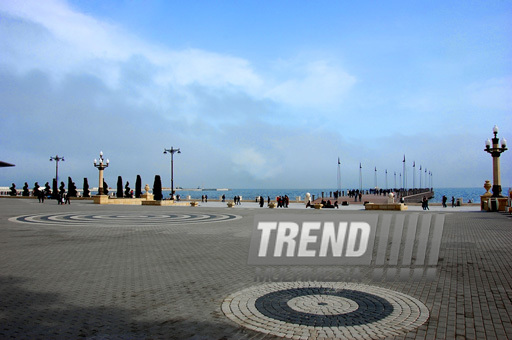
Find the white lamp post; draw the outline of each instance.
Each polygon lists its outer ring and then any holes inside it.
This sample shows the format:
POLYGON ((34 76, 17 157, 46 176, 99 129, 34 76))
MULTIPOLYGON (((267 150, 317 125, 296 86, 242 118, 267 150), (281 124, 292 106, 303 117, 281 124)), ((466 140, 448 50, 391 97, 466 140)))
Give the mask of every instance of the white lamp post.
POLYGON ((483 150, 492 155, 493 161, 493 188, 492 186, 493 197, 502 197, 501 194, 502 188, 501 190, 500 167, 500 163, 499 158, 502 153, 507 150, 507 142, 505 138, 502 138, 500 148, 500 142, 497 136, 498 132, 498 127, 495 125, 493 129, 494 138, 492 138, 492 145, 491 140, 487 139, 485 143, 486 148, 483 150))
POLYGON ((94 159, 94 165, 99 171, 99 187, 98 185, 99 190, 98 194, 100 195, 104 195, 103 180, 103 170, 109 166, 109 159, 107 159, 104 163, 103 153, 104 152, 100 151, 100 154, 99 163, 97 159, 94 159))

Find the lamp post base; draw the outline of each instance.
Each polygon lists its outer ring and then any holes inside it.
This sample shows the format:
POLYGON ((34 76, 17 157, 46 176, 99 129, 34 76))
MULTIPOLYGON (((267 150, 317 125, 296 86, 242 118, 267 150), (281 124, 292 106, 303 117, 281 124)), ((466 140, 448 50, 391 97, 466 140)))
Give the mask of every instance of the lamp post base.
POLYGON ((141 197, 142 200, 154 200, 154 195, 150 193, 144 193, 146 194, 142 194, 141 197))
POLYGON ((108 204, 109 197, 107 196, 109 195, 95 195, 94 194, 93 199, 94 204, 108 204))
POLYGON ((493 185, 492 190, 493 193, 493 197, 502 197, 501 193, 502 191, 501 185, 493 185))

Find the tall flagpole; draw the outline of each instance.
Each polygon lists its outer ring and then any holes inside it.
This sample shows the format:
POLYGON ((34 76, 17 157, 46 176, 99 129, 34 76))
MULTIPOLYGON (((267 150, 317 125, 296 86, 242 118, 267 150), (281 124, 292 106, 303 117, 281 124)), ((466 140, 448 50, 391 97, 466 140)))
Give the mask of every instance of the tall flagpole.
POLYGON ((360 162, 359 180, 359 187, 361 193, 362 191, 362 166, 360 162))
POLYGON ((405 158, 405 154, 404 153, 403 166, 403 189, 406 190, 406 166, 405 162, 406 162, 405 158))
POLYGON ((338 191, 342 192, 341 191, 341 176, 340 163, 341 165, 340 160, 340 159, 338 156, 338 160, 337 175, 337 185, 338 191))
POLYGON ((422 166, 420 165, 419 171, 420 179, 420 183, 419 187, 422 188, 422 166))
POLYGON ((415 161, 413 161, 413 189, 415 189, 415 161))
POLYGON ((387 191, 388 187, 388 179, 387 175, 388 173, 386 168, 385 173, 385 180, 386 182, 385 181, 386 188, 385 188, 387 191))
POLYGON ((424 178, 425 182, 424 184, 426 188, 428 186, 427 177, 427 168, 425 168, 425 169, 424 173, 425 171, 425 174, 424 178))
POLYGON ((375 173, 374 180, 375 184, 374 189, 377 189, 378 185, 377 184, 377 170, 375 166, 375 173))

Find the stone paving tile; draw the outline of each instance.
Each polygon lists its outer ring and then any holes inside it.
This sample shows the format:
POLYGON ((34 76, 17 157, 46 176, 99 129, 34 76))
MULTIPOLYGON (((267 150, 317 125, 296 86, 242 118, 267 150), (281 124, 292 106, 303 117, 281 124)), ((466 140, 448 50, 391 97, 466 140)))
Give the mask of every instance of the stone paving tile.
MULTIPOLYGON (((0 338, 32 339, 36 338, 141 339, 278 339, 270 334, 241 327, 227 318, 221 308, 223 300, 231 294, 259 284, 254 281, 254 269, 246 264, 253 217, 262 210, 206 206, 196 207, 115 207, 73 202, 72 206, 58 206, 51 201, 41 204, 27 200, 0 199, 0 338), (235 214, 243 218, 224 222, 175 224, 162 222, 133 224, 122 221, 81 226, 70 224, 29 225, 7 221, 10 217, 35 214, 106 215, 120 214, 136 220, 135 216, 173 214, 235 214)), ((506 214, 474 212, 450 212, 446 216, 438 270, 434 281, 398 282, 375 281, 363 271, 361 283, 379 286, 414 297, 426 305, 431 314, 429 320, 407 334, 400 333, 385 339, 482 338, 493 339, 512 338, 512 218, 506 214)), ((295 214, 312 214, 314 210, 294 209, 295 214)), ((293 329, 283 325, 282 334, 292 334, 293 329)), ((316 338, 333 336, 326 330, 316 338)), ((358 334, 346 331, 341 333, 352 337, 358 334)), ((283 213, 275 210, 264 209, 266 213, 283 213)), ((370 326, 365 332, 373 332, 370 326)))

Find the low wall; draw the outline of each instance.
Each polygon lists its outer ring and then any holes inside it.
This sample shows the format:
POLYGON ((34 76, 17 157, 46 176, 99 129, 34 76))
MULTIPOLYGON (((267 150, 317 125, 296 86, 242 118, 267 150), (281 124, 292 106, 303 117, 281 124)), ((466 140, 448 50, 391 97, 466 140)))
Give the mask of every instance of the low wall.
POLYGON ((365 205, 365 210, 391 210, 400 211, 407 210, 408 208, 405 204, 401 203, 382 203, 380 204, 368 203, 366 204, 365 205))

